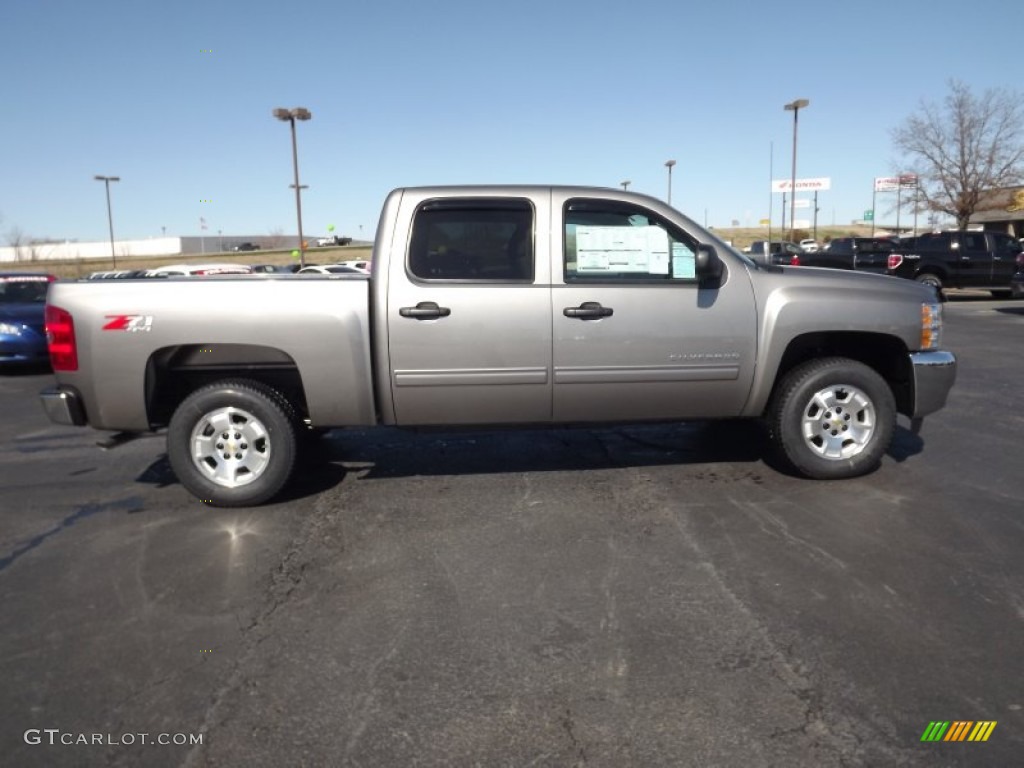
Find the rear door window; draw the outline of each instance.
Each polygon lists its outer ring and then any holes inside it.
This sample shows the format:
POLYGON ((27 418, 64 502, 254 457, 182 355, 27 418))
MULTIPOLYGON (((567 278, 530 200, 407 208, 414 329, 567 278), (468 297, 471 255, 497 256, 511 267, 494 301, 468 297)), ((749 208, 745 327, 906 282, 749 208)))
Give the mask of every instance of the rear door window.
POLYGON ((1016 240, 1008 235, 999 233, 990 233, 993 243, 993 248, 996 254, 1002 256, 1013 256, 1020 253, 1022 249, 1020 243, 1016 240))
POLYGON ((467 198, 427 201, 415 213, 407 262, 408 273, 416 279, 429 281, 510 282, 532 282, 534 277, 534 211, 529 201, 511 198, 484 199, 467 198))
POLYGON ((918 237, 915 244, 915 250, 926 252, 931 252, 950 251, 954 245, 952 237, 950 233, 928 233, 918 237))
POLYGON ((978 232, 966 232, 962 234, 963 241, 962 249, 965 253, 980 254, 985 254, 987 251, 987 247, 984 233, 978 232))

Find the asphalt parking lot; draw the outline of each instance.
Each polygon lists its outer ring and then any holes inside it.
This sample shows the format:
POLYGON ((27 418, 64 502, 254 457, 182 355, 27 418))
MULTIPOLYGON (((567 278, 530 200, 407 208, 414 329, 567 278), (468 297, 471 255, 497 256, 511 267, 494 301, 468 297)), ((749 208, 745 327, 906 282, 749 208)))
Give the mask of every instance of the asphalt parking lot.
POLYGON ((929 418, 918 436, 903 424, 880 471, 852 481, 812 482, 781 474, 765 462, 758 432, 744 425, 659 425, 596 430, 413 434, 392 430, 332 432, 301 479, 281 502, 251 510, 214 510, 191 499, 169 473, 160 438, 145 438, 106 452, 94 447, 98 433, 50 425, 34 397, 53 377, 37 370, 0 376, 0 605, 4 622, 0 645, 0 763, 15 766, 425 765, 482 766, 987 766, 1019 764, 1024 750, 1024 484, 1021 467, 1023 417, 1014 404, 1024 380, 1024 303, 961 295, 946 305, 946 344, 960 359, 960 375, 947 409, 929 418), (921 742, 931 721, 996 721, 986 743, 921 742))

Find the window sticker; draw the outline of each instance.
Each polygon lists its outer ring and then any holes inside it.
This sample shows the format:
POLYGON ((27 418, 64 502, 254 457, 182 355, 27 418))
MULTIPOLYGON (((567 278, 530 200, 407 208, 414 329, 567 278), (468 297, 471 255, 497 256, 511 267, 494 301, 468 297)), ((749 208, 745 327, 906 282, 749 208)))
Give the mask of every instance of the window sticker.
POLYGON ((672 276, 676 279, 696 279, 695 258, 695 253, 684 243, 672 242, 672 276))
POLYGON ((581 226, 576 227, 577 272, 593 274, 604 272, 668 275, 670 266, 667 231, 655 226, 638 227, 632 226, 581 226))

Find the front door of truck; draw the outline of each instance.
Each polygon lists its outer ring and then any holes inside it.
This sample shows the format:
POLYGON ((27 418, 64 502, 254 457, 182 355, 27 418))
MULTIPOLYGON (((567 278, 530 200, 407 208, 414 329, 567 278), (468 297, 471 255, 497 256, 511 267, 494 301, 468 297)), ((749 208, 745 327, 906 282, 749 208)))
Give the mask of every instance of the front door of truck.
POLYGON ((495 196, 403 199, 396 241, 409 242, 404 256, 394 251, 390 263, 387 313, 389 369, 394 421, 401 425, 454 425, 549 422, 551 417, 551 335, 550 280, 546 238, 538 248, 536 233, 547 230, 547 200, 540 207, 528 197, 495 196))
POLYGON ((747 399, 754 371, 757 333, 755 303, 748 275, 739 269, 718 287, 700 287, 695 274, 696 240, 660 214, 634 203, 574 197, 568 193, 552 200, 552 213, 563 212, 561 226, 552 227, 554 362, 554 418, 557 422, 662 420, 739 415, 747 399))

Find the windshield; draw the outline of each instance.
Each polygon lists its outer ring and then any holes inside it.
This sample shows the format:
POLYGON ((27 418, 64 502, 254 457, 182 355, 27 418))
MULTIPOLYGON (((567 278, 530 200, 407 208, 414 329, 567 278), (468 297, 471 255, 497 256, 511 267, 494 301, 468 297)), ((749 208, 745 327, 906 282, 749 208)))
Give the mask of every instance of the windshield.
POLYGON ((39 303, 45 302, 49 280, 45 277, 33 277, 27 278, 17 277, 15 278, 0 278, 0 304, 39 303))

